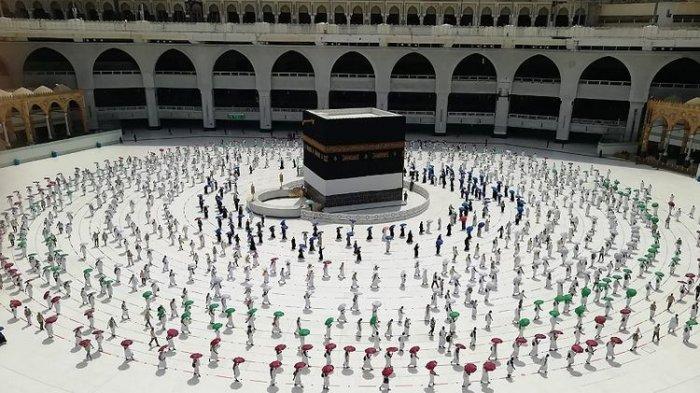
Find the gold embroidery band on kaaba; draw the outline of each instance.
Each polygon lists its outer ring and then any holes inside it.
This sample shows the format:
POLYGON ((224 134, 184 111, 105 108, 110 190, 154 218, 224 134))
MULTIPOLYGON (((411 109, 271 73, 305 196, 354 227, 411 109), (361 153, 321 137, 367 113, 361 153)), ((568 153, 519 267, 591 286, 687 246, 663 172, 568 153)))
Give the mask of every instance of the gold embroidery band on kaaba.
POLYGON ((404 141, 388 142, 381 143, 359 144, 333 145, 331 146, 325 145, 306 135, 302 136, 304 142, 313 147, 320 152, 329 154, 336 153, 346 153, 361 152, 378 151, 398 149, 402 149, 406 146, 404 141))

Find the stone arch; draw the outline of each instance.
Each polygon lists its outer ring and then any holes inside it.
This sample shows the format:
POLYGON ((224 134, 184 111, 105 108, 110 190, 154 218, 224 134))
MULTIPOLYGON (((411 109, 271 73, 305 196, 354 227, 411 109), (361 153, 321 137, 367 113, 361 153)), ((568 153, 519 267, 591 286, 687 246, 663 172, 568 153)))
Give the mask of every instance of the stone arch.
POLYGON ((545 7, 541 7, 539 10, 537 15, 535 19, 534 25, 537 27, 546 27, 548 23, 549 14, 549 10, 545 7))
POLYGON ((251 4, 246 4, 243 8, 242 24, 243 23, 255 23, 257 17, 255 11, 255 7, 251 4))
POLYGON ((23 67, 23 72, 50 71, 59 71, 71 73, 75 74, 75 69, 73 65, 64 55, 53 49, 42 47, 31 52, 25 59, 23 67))
POLYGON ((517 69, 514 75, 514 80, 521 79, 537 78, 538 79, 552 79, 556 81, 560 81, 561 77, 560 71, 557 65, 550 58, 540 54, 531 57, 522 62, 517 69))
POLYGON ((555 27, 562 27, 569 26, 569 12, 567 8, 563 7, 558 10, 558 11, 554 21, 555 25, 555 27))
POLYGON ((95 4, 92 2, 89 2, 85 3, 85 16, 86 20, 93 21, 99 20, 99 13, 96 8, 95 4))
POLYGON ((481 12, 480 21, 480 26, 493 26, 494 22, 494 17, 493 19, 492 11, 490 7, 484 7, 481 12))
POLYGON ((364 11, 362 7, 358 5, 353 8, 352 13, 350 19, 350 24, 356 25, 360 25, 364 24, 364 11))
POLYGON ((418 15, 418 10, 413 6, 409 7, 409 8, 406 13, 406 24, 409 25, 419 25, 420 23, 420 19, 418 15))
POLYGON ((15 4, 14 13, 14 17, 17 18, 21 18, 25 19, 29 18, 29 13, 23 1, 16 1, 15 4))
POLYGON ((323 5, 319 5, 316 9, 315 15, 314 18, 314 23, 327 23, 328 21, 328 14, 326 9, 323 5))
POLYGON ((456 65, 451 74, 453 80, 458 79, 487 79, 497 80, 497 71, 493 62, 488 58, 482 54, 478 53, 474 53, 465 57, 456 65))
POLYGON ((437 24, 437 12, 435 8, 436 7, 430 6, 425 10, 425 13, 423 17, 423 25, 426 25, 433 26, 437 24))
POLYGON ((384 22, 382 12, 380 7, 376 5, 370 9, 370 24, 374 25, 383 23, 384 22))
POLYGON ((287 5, 281 5, 277 21, 279 23, 287 24, 291 23, 292 19, 291 8, 287 5))
POLYGON ((583 71, 578 81, 587 80, 599 80, 625 82, 631 83, 631 77, 630 72, 626 65, 623 62, 616 58, 611 56, 604 56, 590 63, 583 71))
POLYGON ((314 74, 313 66, 306 56, 296 51, 291 50, 284 53, 277 58, 272 67, 272 73, 295 73, 314 74))
POLYGON ((186 54, 179 50, 175 49, 169 49, 161 54, 155 64, 154 71, 156 74, 161 73, 173 73, 192 74, 196 74, 196 70, 194 65, 190 58, 186 54))
POLYGON ((101 71, 134 71, 141 73, 140 67, 136 60, 129 54, 120 49, 112 48, 104 51, 97 57, 93 64, 93 73, 98 73, 101 71))
POLYGON ((453 26, 457 24, 457 20, 455 15, 455 11, 453 7, 452 6, 448 6, 444 9, 443 14, 443 19, 442 23, 445 24, 453 25, 453 26))
POLYGON ((227 22, 232 23, 240 23, 240 17, 236 7, 234 4, 229 4, 226 9, 226 18, 227 22))
POLYGON ((216 4, 210 4, 208 8, 207 18, 207 22, 212 23, 218 23, 221 21, 221 17, 219 9, 219 6, 216 4))
POLYGON ((6 135, 6 140, 9 144, 11 148, 23 147, 29 145, 29 128, 32 126, 26 122, 26 118, 23 114, 22 109, 13 106, 8 108, 4 116, 4 123, 6 135))
POLYGON ((351 51, 345 53, 336 59, 331 68, 331 74, 366 74, 374 77, 375 73, 374 68, 370 60, 363 55, 355 51, 351 51))
POLYGON ((309 24, 312 22, 308 7, 304 5, 300 5, 298 9, 298 23, 301 24, 309 24))
POLYGON ((262 21, 264 22, 271 23, 275 23, 275 16, 271 5, 267 4, 264 4, 262 8, 262 21))
POLYGON ((341 5, 337 5, 334 10, 334 24, 342 25, 347 24, 348 20, 343 6, 341 5))
POLYGON ((573 17, 572 25, 577 26, 582 26, 586 24, 586 12, 584 8, 580 7, 575 11, 574 18, 573 17))
POLYGON ((686 57, 682 57, 670 61, 663 65, 654 75, 652 79, 652 86, 665 87, 671 87, 675 85, 700 85, 700 64, 695 60, 686 57))
POLYGON ((216 72, 239 72, 255 74, 254 66, 247 56, 236 50, 231 49, 223 53, 219 56, 214 64, 213 71, 216 72))
POLYGON ((473 25, 474 21, 473 19, 474 17, 474 12, 472 8, 470 7, 465 7, 462 12, 462 14, 460 18, 460 26, 469 26, 473 25))
POLYGON ((389 10, 387 18, 386 23, 390 25, 396 25, 400 24, 400 11, 398 7, 396 6, 392 6, 389 10))
POLYGON ((435 69, 430 60, 423 55, 416 52, 412 52, 403 56, 396 62, 392 68, 391 77, 398 77, 410 75, 435 75, 435 69))
POLYGON ((506 7, 501 8, 497 21, 497 26, 502 26, 509 25, 510 23, 511 15, 512 13, 510 8, 506 6, 506 7))

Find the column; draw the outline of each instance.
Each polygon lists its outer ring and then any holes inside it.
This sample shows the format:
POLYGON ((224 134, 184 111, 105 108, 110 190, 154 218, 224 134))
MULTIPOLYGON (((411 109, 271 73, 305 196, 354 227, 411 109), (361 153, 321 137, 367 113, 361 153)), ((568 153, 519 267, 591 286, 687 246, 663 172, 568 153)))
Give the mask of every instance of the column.
POLYGON ((388 110, 388 96, 389 92, 385 91, 377 91, 376 94, 376 105, 378 109, 384 110, 388 110))
POLYGON ((148 127, 150 129, 160 129, 161 127, 160 121, 159 119, 158 108, 156 90, 153 86, 144 88, 145 92, 146 104, 147 109, 148 127))
POLYGON ((52 125, 50 112, 48 112, 45 116, 46 128, 47 126, 47 132, 49 140, 52 140, 53 138, 52 125))
POLYGON ((328 109, 329 107, 329 89, 319 88, 318 87, 316 91, 317 93, 317 109, 328 109))
POLYGON ((71 128, 69 112, 68 109, 65 113, 64 111, 64 119, 66 130, 67 135, 70 136, 71 136, 71 128))
POLYGON ((558 119, 556 134, 556 142, 565 142, 569 140, 570 129, 570 125, 572 113, 573 99, 566 97, 562 97, 560 105, 558 119))
POLYGON ((442 135, 446 134, 447 116, 447 111, 449 92, 438 92, 436 96, 435 121, 435 128, 434 133, 437 134, 442 135))
POLYGON ((509 109, 509 95, 504 95, 498 97, 496 104, 495 120, 494 129, 494 137, 499 137, 506 138, 509 109))
POLYGON ((270 93, 269 89, 264 91, 258 91, 259 101, 259 106, 260 130, 271 130, 271 104, 270 93))
POLYGON ((0 127, 1 127, 5 142, 6 142, 7 148, 8 149, 12 148, 11 147, 9 137, 9 132, 8 128, 5 123, 0 123, 0 127))
POLYGON ((200 89, 202 111, 203 127, 206 130, 212 130, 216 128, 216 122, 214 117, 213 94, 212 88, 209 84, 204 86, 200 86, 199 91, 200 89))
POLYGON ((639 130, 641 125, 641 121, 644 103, 645 102, 630 102, 630 104, 625 131, 625 141, 633 141, 637 139, 639 130))
POLYGON ((94 89, 83 89, 84 97, 85 101, 86 115, 87 123, 89 130, 95 130, 99 128, 96 106, 94 96, 94 89))

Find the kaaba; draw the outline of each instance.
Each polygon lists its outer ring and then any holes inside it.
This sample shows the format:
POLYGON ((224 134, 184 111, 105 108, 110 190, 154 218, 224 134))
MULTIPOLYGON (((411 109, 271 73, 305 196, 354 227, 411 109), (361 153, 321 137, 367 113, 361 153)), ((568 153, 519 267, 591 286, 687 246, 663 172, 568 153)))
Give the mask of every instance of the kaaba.
POLYGON ((304 149, 304 181, 306 197, 312 200, 322 209, 327 212, 347 211, 386 206, 398 205, 402 203, 403 174, 405 139, 405 116, 373 108, 348 108, 340 109, 304 110, 302 125, 304 149))

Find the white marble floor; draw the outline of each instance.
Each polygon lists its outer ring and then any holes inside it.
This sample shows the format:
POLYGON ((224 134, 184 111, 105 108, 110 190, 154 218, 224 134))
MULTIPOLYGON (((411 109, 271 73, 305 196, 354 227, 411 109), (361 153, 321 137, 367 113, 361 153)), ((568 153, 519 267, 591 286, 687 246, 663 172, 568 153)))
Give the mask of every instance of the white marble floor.
MULTIPOLYGON (((499 227, 515 220, 515 204, 508 200, 503 213, 491 202, 489 231, 471 240, 471 258, 478 243, 487 263, 483 269, 475 259, 469 267, 459 221, 447 237, 448 206, 460 207, 460 194, 427 183, 432 204, 426 213, 406 222, 420 248, 419 259, 397 233, 387 255, 379 226, 374 226, 374 240, 366 241, 366 226, 355 227, 355 239, 363 252, 359 264, 344 241, 335 241, 335 225, 322 225, 324 258, 332 262, 326 279, 316 251, 300 261, 288 241, 281 241, 278 219, 265 219, 263 242, 257 246, 259 266, 250 265, 253 305, 258 309, 253 347, 246 346, 244 290, 247 249, 244 229, 234 229, 241 237, 241 257, 233 281, 227 280, 227 265, 235 252, 231 247, 215 262, 231 307, 235 308, 233 329, 222 329, 219 363, 208 363, 210 341, 215 337, 205 306, 205 294, 212 292, 205 262, 214 245, 215 212, 204 222, 205 248, 199 248, 197 195, 203 192, 201 182, 192 187, 186 178, 184 190, 168 202, 154 193, 153 218, 166 228, 165 207, 182 226, 187 225, 201 259, 192 282, 187 282, 187 266, 192 262, 188 239, 183 250, 152 233, 150 244, 154 261, 150 273, 161 290, 152 307, 163 304, 170 317, 169 300, 175 298, 180 313, 181 288, 186 287, 193 301, 191 333, 174 339, 177 350, 167 357, 168 371, 157 371, 157 348, 150 348, 141 313, 145 305, 142 293, 151 289, 150 282, 133 293, 127 281, 133 272, 138 276, 146 261, 146 247, 134 267, 127 267, 126 249, 110 236, 107 245, 93 248, 91 234, 105 229, 105 204, 91 216, 88 205, 95 202, 92 186, 74 193, 70 204, 67 196, 51 228, 67 261, 61 280, 72 280, 70 298, 31 271, 28 259, 4 237, 2 253, 25 280, 35 278, 32 298, 12 284, 5 270, 0 298, 0 323, 9 342, 0 347, 0 385, 5 392, 243 391, 321 392, 325 319, 338 316, 338 304, 352 305, 353 293, 359 293, 359 312, 347 312, 348 323, 333 323, 331 341, 338 345, 330 357, 336 371, 330 376, 330 391, 374 391, 381 386, 385 347, 397 345, 403 327, 397 323, 399 306, 412 321, 406 347, 420 346, 418 368, 409 370, 409 351, 393 356, 392 392, 453 392, 462 390, 463 365, 471 361, 479 367, 466 391, 584 391, 695 392, 700 381, 698 338, 694 329, 689 343, 682 343, 682 328, 690 316, 694 291, 666 312, 666 298, 672 291, 678 299, 680 282, 688 272, 698 274, 698 211, 690 218, 691 204, 700 205, 700 184, 691 178, 615 160, 514 146, 533 146, 533 142, 508 140, 511 146, 489 146, 497 151, 488 153, 453 139, 454 144, 410 152, 420 172, 425 164, 480 167, 495 179, 520 185, 533 194, 529 215, 520 226, 513 225, 513 236, 529 220, 531 228, 519 244, 525 294, 521 316, 534 321, 522 331, 529 344, 521 350, 512 379, 506 379, 506 367, 518 329, 512 322, 518 301, 513 295, 514 243, 499 239, 502 256, 497 266, 498 284, 487 304, 466 269, 474 267, 480 275, 488 275, 493 243, 499 227), (574 341, 575 312, 562 313, 557 322, 559 351, 550 352, 547 376, 537 372, 550 344, 543 339, 537 356, 528 355, 533 335, 551 331, 549 314, 557 285, 547 288, 541 272, 532 280, 533 252, 527 252, 527 241, 544 230, 548 211, 557 207, 562 215, 550 234, 555 247, 549 264, 554 282, 566 275, 555 243, 568 231, 571 218, 580 222, 570 242, 564 242, 570 262, 579 243, 581 256, 590 259, 610 235, 607 203, 592 207, 588 217, 578 201, 589 189, 603 195, 593 172, 611 180, 619 180, 621 189, 653 184, 651 202, 659 202, 660 246, 653 267, 639 278, 637 260, 654 241, 646 223, 640 223, 639 251, 633 253, 625 265, 632 270, 629 287, 637 289, 627 330, 619 333, 620 311, 625 305, 624 288, 612 296, 612 308, 590 366, 585 364, 586 353, 577 355, 572 368, 566 368, 566 355, 574 341), (118 323, 117 338, 104 340, 104 351, 86 362, 84 349, 74 346, 73 328, 83 325, 83 336, 92 340, 79 293, 84 284, 83 269, 94 266, 98 257, 104 264, 104 275, 113 280, 115 266, 121 266, 122 285, 115 285, 112 300, 99 295, 97 271, 91 272, 92 291, 96 291, 95 326, 107 332, 106 321, 113 315, 118 323), (460 288, 451 309, 458 311, 455 342, 466 344, 457 367, 450 364, 453 357, 438 349, 438 330, 446 324, 445 299, 439 296, 429 315, 436 320, 435 337, 430 338, 424 308, 431 300, 432 290, 413 277, 416 260, 430 279, 434 272, 445 279, 445 291, 455 292, 449 274, 442 276, 443 263, 460 274, 460 288), (24 305, 46 316, 54 315, 42 298, 44 292, 63 297, 53 340, 37 328, 36 318, 29 327, 22 314, 24 305), (293 387, 292 366, 300 359, 294 334, 297 316, 311 333, 305 340, 313 345, 308 368, 302 377, 303 389, 293 387), (372 359, 373 372, 361 370, 363 350, 374 345, 369 322, 374 301, 381 301, 378 313, 381 351, 372 359), (480 384, 482 366, 490 354, 490 339, 501 337, 496 370, 490 373, 490 384, 480 384), (270 276, 269 306, 261 306, 263 273, 273 257, 279 257, 276 274, 270 276), (271 388, 268 364, 275 359, 274 346, 287 343, 275 386, 271 388), (654 321, 661 324, 661 342, 651 342, 654 323, 648 319, 652 300, 659 306, 654 321), (605 344, 612 335, 622 339, 613 362, 605 360, 605 344), (316 274, 310 309, 304 310, 307 270, 316 274), (655 270, 665 273, 659 287, 646 301, 644 284, 654 279, 655 270), (664 229, 670 193, 682 214, 664 229), (582 183, 553 183, 551 168, 564 173, 578 169, 571 177, 582 183), (669 264, 678 238, 683 241, 676 276, 670 275, 669 264), (479 300, 475 319, 463 300, 467 286, 474 286, 473 299, 479 300), (189 354, 202 352, 201 378, 193 378, 189 354), (120 341, 132 339, 136 361, 125 363, 120 341), (161 261, 167 255, 179 285, 170 288, 161 261), (56 223, 66 221, 68 211, 73 215, 73 235, 58 234, 56 223), (280 319, 281 335, 271 335, 272 313, 278 309, 286 314, 280 319), (244 356, 239 384, 233 380, 232 358, 244 356), (437 360, 435 387, 429 387, 426 362, 437 360), (279 285, 280 268, 289 259, 292 273, 284 285, 279 285), (358 348, 350 357, 350 368, 343 369, 343 349, 348 344, 358 348), (675 334, 667 334, 667 323, 678 312, 680 326, 675 334), (630 351, 631 335, 638 327, 642 335, 637 351, 630 351), (418 224, 433 219, 431 234, 418 235, 418 224), (541 321, 534 320, 534 300, 544 299, 541 321), (22 300, 17 319, 11 318, 10 299, 22 300), (132 320, 120 322, 122 299, 128 306, 132 320), (593 227, 595 232, 589 250, 584 250, 584 235, 593 227), (375 268, 381 279, 378 290, 369 286, 375 268), (435 255, 435 240, 442 233, 442 256, 435 255), (471 328, 477 327, 477 343, 472 349, 469 345, 471 328), (390 319, 394 320, 392 338, 383 335, 390 319), (359 289, 351 291, 351 275, 356 271, 359 289), (356 321, 363 318, 361 339, 356 337, 356 321), (490 330, 485 329, 487 311, 494 313, 490 330), (271 240, 266 227, 277 225, 276 238, 271 240), (338 279, 339 265, 344 262, 346 278, 338 279), (408 274, 405 288, 399 285, 402 270, 408 274), (87 260, 82 260, 80 245, 86 244, 87 260), (543 212, 538 224, 535 217, 538 204, 543 212), (453 246, 459 253, 452 263, 453 246), (571 214, 566 206, 573 199, 571 214)), ((192 170, 212 171, 221 183, 225 177, 213 166, 225 150, 203 147, 221 138, 200 136, 115 145, 0 169, 0 204, 6 209, 5 196, 37 181, 43 185, 60 171, 68 178, 77 166, 94 170, 96 163, 131 156, 152 157, 152 165, 134 170, 143 180, 181 164, 192 170), (162 155, 178 146, 199 146, 201 155, 185 163, 162 155)), ((284 181, 295 179, 291 159, 302 151, 281 141, 264 148, 230 148, 227 153, 243 155, 238 189, 244 200, 253 182, 258 190, 277 185, 279 157, 285 157, 284 181), (249 175, 248 162, 257 155, 262 163, 249 175), (263 168, 264 156, 269 156, 270 168, 263 168)), ((147 201, 128 181, 124 199, 118 203, 112 223, 123 230, 133 252, 136 242, 126 222, 132 199, 135 213, 129 214, 143 233, 152 231, 146 221, 147 201)), ((603 262, 593 265, 607 275, 607 266, 633 237, 628 215, 615 211, 619 232, 603 262)), ((27 253, 36 253, 44 266, 48 250, 41 232, 50 208, 28 223, 27 253)), ((605 302, 595 302, 591 294, 583 320, 583 339, 594 338, 594 316, 605 315, 605 302)), ((312 231, 311 223, 288 219, 288 237, 301 241, 303 231, 312 231)), ((481 222, 482 201, 475 201, 467 220, 481 222)), ((168 318, 165 327, 180 330, 180 318, 168 318)), ((580 305, 582 277, 571 308, 580 305)), ((212 213, 216 206, 212 193, 205 198, 212 213)), ((224 193, 224 204, 232 210, 232 194, 224 193)), ((155 325, 161 345, 165 340, 165 330, 155 325)), ((169 186, 177 181, 170 177, 156 181, 169 186)), ((226 316, 215 312, 215 322, 226 323, 226 316)), ((115 178, 103 178, 103 191, 115 178)), ((248 147, 260 142, 256 139, 246 139, 248 147)), ((562 285, 568 292, 571 279, 562 285)), ((580 150, 592 154, 589 146, 580 150)))

